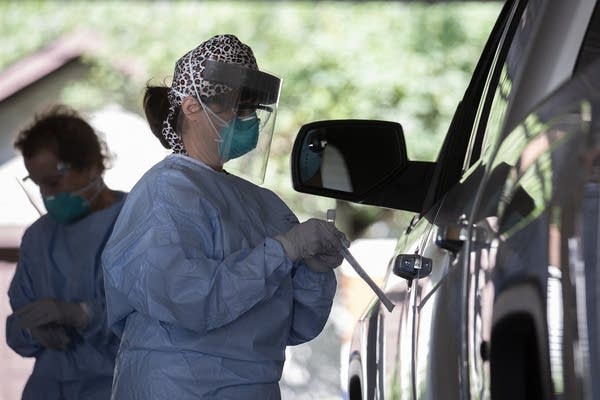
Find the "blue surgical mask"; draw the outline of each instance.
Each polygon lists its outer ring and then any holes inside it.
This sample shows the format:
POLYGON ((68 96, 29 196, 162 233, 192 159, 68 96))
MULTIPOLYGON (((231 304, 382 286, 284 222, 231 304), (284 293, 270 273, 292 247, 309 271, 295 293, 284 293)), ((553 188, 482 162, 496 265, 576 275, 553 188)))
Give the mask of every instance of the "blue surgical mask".
POLYGON ((315 148, 312 144, 320 144, 320 139, 314 135, 306 135, 301 153, 301 159, 299 164, 300 170, 300 178, 302 181, 306 181, 310 179, 319 171, 321 166, 323 146, 321 145, 315 148))
POLYGON ((49 214, 60 223, 69 223, 84 217, 90 213, 90 205, 88 201, 80 195, 67 192, 62 192, 52 196, 44 197, 43 200, 45 206, 49 214))
POLYGON ((43 201, 46 209, 50 215, 60 223, 66 224, 81 219, 91 212, 90 202, 80 194, 94 185, 98 185, 98 189, 92 198, 95 198, 101 191, 104 186, 101 179, 96 179, 90 183, 90 184, 75 192, 61 192, 55 195, 43 197, 43 201))
POLYGON ((321 166, 321 153, 314 152, 310 149, 302 150, 302 158, 300 164, 300 178, 304 181, 308 180, 314 176, 319 170, 321 166))
POLYGON ((256 147, 258 140, 260 119, 254 113, 249 116, 242 118, 237 117, 221 129, 219 133, 222 140, 219 144, 221 157, 224 162, 241 156, 251 151, 256 147))

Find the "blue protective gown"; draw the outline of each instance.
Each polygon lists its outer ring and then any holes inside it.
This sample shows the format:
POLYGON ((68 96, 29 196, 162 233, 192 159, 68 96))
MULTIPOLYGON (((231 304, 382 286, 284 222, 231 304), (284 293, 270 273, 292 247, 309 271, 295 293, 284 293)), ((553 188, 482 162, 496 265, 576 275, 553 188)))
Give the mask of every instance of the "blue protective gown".
POLYGON ((122 338, 118 356, 113 387, 113 399, 280 399, 279 386, 286 346, 306 342, 319 334, 328 318, 336 288, 334 272, 314 273, 301 263, 292 263, 274 236, 288 231, 298 221, 286 205, 272 192, 232 175, 214 171, 196 160, 182 155, 170 155, 150 169, 130 193, 103 255, 109 324, 122 338))
POLYGON ((82 331, 70 330, 72 344, 67 351, 47 349, 34 340, 28 331, 20 329, 15 318, 11 316, 6 320, 6 334, 8 345, 23 357, 36 357, 35 366, 23 393, 23 399, 108 399, 110 395, 114 365, 119 339, 107 326, 101 260, 101 252, 111 232, 118 214, 124 202, 125 194, 119 191, 117 201, 107 208, 94 212, 74 223, 66 225, 57 223, 50 215, 43 215, 25 231, 20 248, 19 261, 8 294, 12 309, 16 310, 36 300, 50 297, 73 302, 86 302, 90 313, 88 326, 82 331))

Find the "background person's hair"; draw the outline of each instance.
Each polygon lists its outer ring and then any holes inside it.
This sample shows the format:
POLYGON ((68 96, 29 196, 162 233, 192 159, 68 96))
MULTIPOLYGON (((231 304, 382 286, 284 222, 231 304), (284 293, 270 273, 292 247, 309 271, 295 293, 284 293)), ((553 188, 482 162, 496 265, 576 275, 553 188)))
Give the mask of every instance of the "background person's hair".
POLYGON ((19 150, 25 159, 35 156, 39 151, 47 150, 55 154, 58 159, 74 169, 79 170, 95 166, 102 172, 106 169, 108 159, 106 145, 97 135, 91 125, 84 120, 74 109, 64 105, 55 105, 46 111, 36 115, 32 123, 19 132, 14 143, 14 147, 19 150))

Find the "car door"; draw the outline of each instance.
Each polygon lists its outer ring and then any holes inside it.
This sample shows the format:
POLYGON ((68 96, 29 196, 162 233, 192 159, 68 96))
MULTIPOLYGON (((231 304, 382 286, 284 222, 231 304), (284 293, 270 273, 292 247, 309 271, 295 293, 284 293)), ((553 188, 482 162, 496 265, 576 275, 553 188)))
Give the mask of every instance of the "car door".
MULTIPOLYGON (((485 164, 486 176, 478 193, 478 200, 467 224, 470 230, 465 250, 470 256, 467 262, 469 293, 468 340, 471 394, 483 398, 490 395, 495 398, 591 398, 592 392, 599 394, 590 373, 597 364, 597 352, 588 353, 588 349, 597 349, 596 318, 587 318, 596 314, 585 307, 587 300, 595 311, 598 302, 592 296, 598 288, 595 261, 598 244, 590 245, 583 232, 598 232, 598 219, 583 220, 586 206, 593 211, 599 207, 588 159, 594 160, 597 152, 597 119, 600 66, 597 61, 599 14, 597 2, 593 0, 569 3, 571 16, 559 7, 548 8, 542 20, 525 12, 523 18, 537 24, 536 40, 550 41, 554 50, 545 57, 548 67, 540 64, 536 70, 528 65, 519 66, 515 60, 523 59, 518 50, 524 43, 532 41, 533 29, 525 29, 527 22, 521 24, 507 59, 511 68, 504 68, 489 118, 501 120, 519 103, 514 101, 514 93, 502 94, 502 88, 513 87, 520 70, 535 74, 537 82, 547 82, 548 88, 539 93, 555 90, 513 129, 510 122, 505 126, 506 134, 488 129, 483 138, 483 158, 474 162, 474 167, 485 164), (556 37, 543 38, 544 24, 564 17, 568 32, 558 32, 556 37), (564 83, 557 89, 555 75, 561 74, 564 83), (557 72, 555 65, 563 64, 563 69, 557 72), (587 259, 582 255, 584 246, 588 253, 587 259)), ((536 48, 543 48, 546 43, 535 43, 536 48)))
MULTIPOLYGON (((491 392, 495 398, 552 398, 557 395, 566 398, 585 398, 578 382, 588 380, 589 369, 577 365, 587 358, 587 334, 584 308, 581 313, 571 311, 580 308, 577 289, 582 283, 576 281, 580 275, 585 286, 584 262, 573 246, 581 246, 583 240, 576 227, 580 222, 583 183, 589 171, 582 161, 586 155, 598 149, 585 147, 597 139, 590 138, 590 103, 598 107, 598 94, 584 93, 590 88, 574 83, 560 91, 580 91, 582 98, 561 100, 561 92, 533 113, 504 140, 493 162, 490 176, 495 178, 494 188, 500 188, 495 209, 478 208, 472 230, 486 232, 478 243, 474 235, 466 246, 471 255, 469 299, 472 307, 469 337, 473 354, 470 359, 472 384, 482 394, 491 392)), ((596 222, 590 227, 598 229, 596 222)), ((491 178, 484 186, 493 183, 491 178)))

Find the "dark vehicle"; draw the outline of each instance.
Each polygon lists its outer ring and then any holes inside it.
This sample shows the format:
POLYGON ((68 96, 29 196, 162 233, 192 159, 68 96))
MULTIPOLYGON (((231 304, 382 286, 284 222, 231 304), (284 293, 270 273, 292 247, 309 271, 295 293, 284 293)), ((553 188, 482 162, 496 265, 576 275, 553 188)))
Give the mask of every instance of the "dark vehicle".
POLYGON ((459 103, 435 163, 408 160, 402 129, 398 123, 366 120, 338 120, 314 122, 301 127, 292 154, 292 173, 295 190, 365 204, 415 212, 415 217, 398 240, 395 257, 390 262, 383 288, 396 307, 389 313, 375 297, 355 328, 349 362, 348 392, 351 399, 600 399, 600 268, 598 259, 600 218, 600 12, 597 0, 506 0, 463 97, 459 103))

